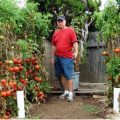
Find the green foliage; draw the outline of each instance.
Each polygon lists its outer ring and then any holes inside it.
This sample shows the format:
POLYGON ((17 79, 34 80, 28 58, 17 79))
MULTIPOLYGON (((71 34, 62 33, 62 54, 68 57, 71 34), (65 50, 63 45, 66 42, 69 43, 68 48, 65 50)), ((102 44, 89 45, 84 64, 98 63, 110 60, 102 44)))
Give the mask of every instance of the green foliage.
POLYGON ((81 11, 83 11, 85 7, 83 3, 82 2, 78 0, 73 0, 75 1, 71 0, 64 0, 64 2, 62 6, 65 6, 63 7, 64 11, 62 12, 65 12, 65 10, 69 10, 71 12, 68 14, 72 14, 72 16, 74 16, 79 15, 81 11))
POLYGON ((103 39, 101 40, 106 41, 111 38, 111 37, 116 38, 120 35, 120 28, 117 26, 120 26, 120 16, 119 7, 117 7, 117 5, 113 2, 108 2, 110 3, 106 6, 108 7, 105 7, 104 11, 99 12, 99 13, 97 12, 94 14, 96 18, 96 25, 99 29, 101 33, 103 38, 103 39))
POLYGON ((107 69, 107 72, 108 76, 112 76, 113 81, 114 83, 114 87, 120 87, 120 81, 118 77, 120 76, 120 57, 119 57, 115 55, 113 55, 110 60, 106 65, 107 69))
POLYGON ((113 88, 116 87, 120 87, 120 56, 117 54, 113 53, 109 56, 109 60, 106 64, 106 68, 107 78, 108 82, 107 80, 108 85, 107 94, 107 98, 108 98, 106 102, 107 102, 108 106, 111 107, 113 106, 113 88))
POLYGON ((81 30, 82 29, 84 29, 84 24, 85 26, 86 21, 88 21, 89 17, 87 14, 83 14, 79 16, 76 16, 73 20, 72 18, 71 24, 75 29, 76 32, 79 38, 79 40, 82 36, 81 33, 82 35, 81 30))
POLYGON ((88 0, 88 5, 90 9, 91 7, 92 11, 99 11, 99 7, 101 3, 101 1, 99 0, 93 0, 95 1, 91 0, 88 0))
POLYGON ((29 45, 27 41, 19 39, 17 42, 17 45, 20 47, 21 51, 26 52, 27 52, 28 48, 29 45))
POLYGON ((12 116, 16 116, 17 111, 18 111, 16 98, 14 98, 10 96, 11 97, 9 97, 5 100, 7 101, 5 102, 10 104, 7 104, 6 108, 9 110, 10 110, 12 116), (12 106, 12 107, 11 108, 11 106, 12 106))
MULTIPOLYGON (((5 31, 11 31, 8 33, 13 34, 11 39, 15 39, 16 37, 26 41, 26 42, 30 42, 28 41, 31 40, 33 41, 30 43, 34 43, 34 50, 33 50, 42 52, 43 50, 42 43, 43 45, 43 37, 47 36, 49 35, 48 30, 49 32, 49 27, 50 21, 49 17, 51 17, 51 14, 47 13, 48 14, 42 14, 39 12, 37 12, 37 4, 35 3, 27 3, 27 7, 20 9, 14 4, 8 0, 7 0, 8 2, 6 5, 3 0, 0 1, 4 4, 0 4, 1 11, 0 12, 1 17, 0 18, 0 33, 2 36, 6 36, 7 32, 5 31), (36 44, 39 44, 39 47, 36 46, 36 44)), ((22 43, 21 45, 23 45, 22 43)))
POLYGON ((18 14, 17 14, 19 11, 18 7, 16 6, 14 2, 11 2, 11 0, 7 0, 3 1, 5 0, 0 0, 0 14, 1 18, 0 16, 0 21, 5 22, 5 20, 13 20, 11 19, 12 17, 17 18, 18 14))

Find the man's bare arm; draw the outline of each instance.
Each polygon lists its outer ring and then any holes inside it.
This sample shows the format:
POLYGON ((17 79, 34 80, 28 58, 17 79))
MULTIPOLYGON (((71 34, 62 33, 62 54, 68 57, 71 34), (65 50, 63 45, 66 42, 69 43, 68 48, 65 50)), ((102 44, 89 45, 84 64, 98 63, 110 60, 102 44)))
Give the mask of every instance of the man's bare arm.
POLYGON ((78 54, 78 42, 74 42, 73 45, 74 52, 73 53, 74 58, 77 58, 78 54))
POLYGON ((54 45, 52 45, 52 49, 51 54, 52 54, 52 58, 55 56, 56 48, 54 45))
POLYGON ((53 44, 52 46, 51 55, 52 56, 51 59, 51 63, 54 63, 54 58, 56 50, 56 48, 53 44))

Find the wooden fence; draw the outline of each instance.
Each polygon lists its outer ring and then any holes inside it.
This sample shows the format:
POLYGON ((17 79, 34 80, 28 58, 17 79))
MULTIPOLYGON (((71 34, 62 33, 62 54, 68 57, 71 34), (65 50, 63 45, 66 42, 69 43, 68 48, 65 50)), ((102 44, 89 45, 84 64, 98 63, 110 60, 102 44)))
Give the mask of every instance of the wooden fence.
POLYGON ((105 67, 104 60, 105 59, 101 54, 104 49, 104 44, 102 43, 98 43, 96 39, 97 37, 97 32, 93 32, 95 33, 90 33, 88 41, 87 50, 86 63, 81 65, 80 66, 80 80, 81 82, 94 83, 105 83, 106 81, 105 67))

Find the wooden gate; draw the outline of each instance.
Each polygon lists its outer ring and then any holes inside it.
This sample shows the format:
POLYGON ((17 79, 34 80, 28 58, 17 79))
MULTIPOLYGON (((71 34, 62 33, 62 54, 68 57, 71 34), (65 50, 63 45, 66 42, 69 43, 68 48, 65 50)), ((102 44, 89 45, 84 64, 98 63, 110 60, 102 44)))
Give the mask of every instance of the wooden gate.
POLYGON ((86 63, 81 65, 80 66, 80 82, 95 83, 105 83, 106 81, 105 68, 104 59, 105 59, 101 54, 104 49, 103 46, 104 48, 104 44, 102 43, 98 43, 96 39, 97 37, 97 32, 92 32, 94 33, 90 33, 88 41, 87 54, 86 63))

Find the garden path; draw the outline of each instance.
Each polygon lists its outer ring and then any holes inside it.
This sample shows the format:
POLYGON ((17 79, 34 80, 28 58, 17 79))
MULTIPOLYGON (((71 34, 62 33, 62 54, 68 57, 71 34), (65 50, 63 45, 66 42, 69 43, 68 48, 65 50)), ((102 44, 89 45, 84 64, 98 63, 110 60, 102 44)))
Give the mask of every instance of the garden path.
POLYGON ((76 95, 73 102, 67 102, 66 100, 62 100, 58 99, 58 95, 54 95, 50 96, 50 97, 46 103, 41 104, 37 105, 39 104, 34 104, 31 108, 30 110, 31 118, 46 119, 99 119, 104 117, 104 115, 97 116, 100 115, 95 113, 98 113, 100 111, 101 107, 103 107, 102 103, 99 102, 98 99, 93 99, 93 97, 89 96, 84 96, 76 95))

